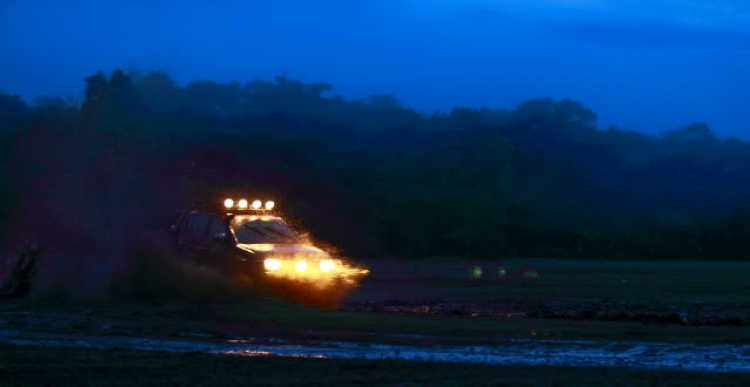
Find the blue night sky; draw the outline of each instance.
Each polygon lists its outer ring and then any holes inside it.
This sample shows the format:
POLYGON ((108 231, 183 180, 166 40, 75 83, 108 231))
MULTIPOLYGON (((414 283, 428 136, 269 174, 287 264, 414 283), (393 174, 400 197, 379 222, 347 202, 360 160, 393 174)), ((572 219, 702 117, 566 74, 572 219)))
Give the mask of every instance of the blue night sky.
POLYGON ((285 72, 292 78, 333 83, 335 92, 350 98, 392 92, 406 105, 427 113, 456 106, 510 108, 532 97, 571 97, 592 108, 599 115, 601 127, 611 124, 653 133, 698 121, 708 123, 719 135, 750 138, 750 2, 742 0, 500 0, 204 1, 122 1, 42 1, 0 0, 0 89, 32 101, 43 94, 82 97, 85 77, 99 70, 166 70, 181 84, 200 79, 221 81, 267 79, 285 72))

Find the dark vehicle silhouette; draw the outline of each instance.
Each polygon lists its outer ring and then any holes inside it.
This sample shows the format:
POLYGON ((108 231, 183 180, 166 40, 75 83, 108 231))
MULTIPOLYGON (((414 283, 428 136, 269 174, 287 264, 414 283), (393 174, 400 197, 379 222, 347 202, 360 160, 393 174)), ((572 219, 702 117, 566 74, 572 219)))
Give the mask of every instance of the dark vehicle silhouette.
POLYGON ((167 226, 160 234, 161 243, 166 246, 181 260, 217 268, 230 277, 241 278, 247 282, 261 284, 288 294, 304 294, 306 299, 311 297, 331 299, 331 294, 343 294, 349 291, 367 271, 353 266, 315 246, 288 225, 283 218, 272 213, 274 202, 268 201, 262 209, 258 199, 250 207, 244 198, 235 204, 233 200, 226 199, 224 211, 202 210, 183 210, 173 215, 167 226))

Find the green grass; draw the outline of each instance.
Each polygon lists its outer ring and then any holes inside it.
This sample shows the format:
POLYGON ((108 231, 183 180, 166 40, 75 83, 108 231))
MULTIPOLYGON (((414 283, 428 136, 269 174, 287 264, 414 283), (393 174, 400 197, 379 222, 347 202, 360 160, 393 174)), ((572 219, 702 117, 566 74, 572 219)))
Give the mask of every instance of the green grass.
POLYGON ((509 385, 534 386, 578 386, 599 385, 622 386, 720 386, 750 384, 750 374, 697 373, 674 371, 657 371, 596 367, 498 366, 425 362, 345 360, 259 357, 235 357, 192 354, 151 353, 122 350, 97 350, 70 348, 43 348, 0 345, 0 373, 3 385, 106 385, 119 386, 146 385, 293 385, 316 386, 345 385, 377 386, 384 385, 427 385, 486 386, 509 385))
MULTIPOLYGON (((662 261, 611 261, 593 260, 515 259, 469 263, 451 259, 434 259, 403 263, 404 274, 414 279, 433 280, 433 284, 420 284, 421 290, 454 299, 510 299, 621 300, 643 302, 688 302, 750 303, 750 262, 662 261), (525 279, 521 271, 525 268, 535 271, 538 276, 532 280, 525 279), (476 266, 482 267, 482 279, 472 279, 471 270, 476 266), (500 277, 497 270, 501 264, 505 270, 505 276, 500 277)), ((376 279, 379 275, 375 266, 372 276, 376 279)))
MULTIPOLYGON (((98 332, 103 334, 176 335, 186 332, 210 332, 220 336, 237 335, 392 341, 420 341, 403 335, 437 336, 434 340, 490 343, 505 338, 532 338, 727 343, 750 343, 750 327, 688 326, 632 322, 614 322, 591 320, 552 320, 455 316, 439 316, 315 309, 265 297, 206 301, 127 302, 106 300, 90 301, 61 301, 53 297, 39 297, 29 300, 0 303, 0 328, 46 331, 90 331, 101 325, 113 325, 114 329, 98 332)), ((440 300, 517 300, 521 302, 556 300, 594 302, 602 299, 660 307, 696 307, 750 314, 750 263, 535 260, 506 260, 504 266, 507 274, 502 279, 496 276, 497 263, 483 262, 483 279, 471 279, 471 265, 460 260, 436 259, 419 261, 387 261, 370 263, 372 274, 355 298, 365 299, 381 295, 381 291, 388 290, 399 296, 440 300), (538 274, 534 280, 523 279, 522 268, 532 269, 538 274)))
POLYGON ((750 327, 701 327, 602 321, 478 318, 463 316, 430 316, 376 312, 324 311, 270 299, 249 300, 213 302, 176 302, 153 304, 129 303, 65 304, 61 305, 33 304, 2 305, 0 317, 3 321, 2 328, 51 332, 72 332, 90 334, 172 337, 191 332, 207 332, 217 337, 256 336, 385 342, 407 344, 457 343, 492 344, 515 338, 545 339, 600 340, 750 344, 750 327), (99 328, 106 325, 115 327, 105 330, 99 328))
MULTIPOLYGON (((652 323, 421 315, 339 310, 321 310, 266 297, 189 300, 167 299, 148 301, 129 301, 105 299, 80 300, 39 293, 31 299, 0 303, 0 330, 8 330, 147 337, 175 337, 198 332, 219 338, 236 336, 385 342, 403 344, 507 344, 508 338, 717 343, 750 344, 750 327, 684 326, 652 323)), ((280 385, 551 385, 665 385, 682 386, 705 385, 750 385, 750 375, 580 367, 506 366, 385 361, 221 357, 198 354, 147 353, 123 350, 100 351, 75 348, 41 348, 0 345, 0 385, 48 385, 59 384, 98 385, 181 385, 185 384, 280 385)), ((496 276, 497 263, 481 262, 483 278, 471 279, 471 265, 457 260, 436 260, 370 263, 372 275, 353 298, 366 299, 396 295, 405 299, 462 300, 513 300, 521 302, 563 301, 593 303, 606 299, 615 302, 641 304, 651 307, 698 307, 737 312, 750 310, 750 264, 741 263, 536 260, 506 260, 504 278, 496 276), (532 280, 523 276, 524 268, 537 274, 532 280)))

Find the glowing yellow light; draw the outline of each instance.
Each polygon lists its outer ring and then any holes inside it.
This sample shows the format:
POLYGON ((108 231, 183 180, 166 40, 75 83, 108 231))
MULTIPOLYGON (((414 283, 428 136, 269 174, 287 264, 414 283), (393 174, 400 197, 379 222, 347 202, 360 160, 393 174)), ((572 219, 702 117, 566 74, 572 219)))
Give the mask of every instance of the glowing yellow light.
POLYGON ((323 260, 321 261, 320 262, 320 270, 325 273, 329 272, 330 271, 334 268, 335 264, 332 260, 323 260))
POLYGON ((281 268, 281 261, 277 259, 271 258, 269 258, 264 260, 264 266, 267 270, 271 271, 278 270, 281 268))
MULTIPOLYGON (((329 257, 321 258, 306 256, 302 254, 296 254, 293 256, 276 256, 269 258, 265 261, 265 273, 270 277, 301 281, 310 281, 306 285, 314 285, 319 288, 323 288, 334 286, 341 281, 350 284, 355 284, 363 277, 370 272, 366 269, 354 267, 339 259, 333 259, 329 257), (270 260, 278 261, 278 267, 276 262, 270 260)), ((242 248, 248 248, 249 245, 238 245, 242 248)))
POLYGON ((275 205, 276 204, 272 201, 266 201, 265 205, 265 209, 269 211, 273 209, 275 205))
POLYGON ((259 200, 255 200, 254 202, 253 200, 252 207, 255 211, 256 210, 260 209, 262 205, 262 202, 259 200))
POLYGON ((245 199, 240 199, 238 203, 238 207, 241 209, 247 209, 248 205, 248 201, 245 199))
POLYGON ((232 208, 234 205, 234 201, 231 199, 229 198, 224 201, 224 206, 227 208, 232 208))

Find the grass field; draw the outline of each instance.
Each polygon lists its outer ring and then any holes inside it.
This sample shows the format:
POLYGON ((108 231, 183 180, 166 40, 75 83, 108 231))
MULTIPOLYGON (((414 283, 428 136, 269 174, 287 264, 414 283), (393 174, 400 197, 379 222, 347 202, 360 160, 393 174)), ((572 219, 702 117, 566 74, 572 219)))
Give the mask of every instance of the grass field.
MULTIPOLYGON (((440 337, 444 340, 470 340, 486 342, 508 338, 536 338, 727 343, 750 343, 750 326, 694 326, 653 322, 559 319, 379 312, 352 310, 320 310, 266 297, 258 298, 211 300, 156 300, 149 302, 127 302, 93 298, 82 301, 61 299, 55 294, 37 294, 30 300, 0 303, 0 317, 6 327, 31 327, 35 329, 85 331, 112 325, 103 333, 132 332, 157 335, 169 335, 198 331, 224 336, 229 334, 298 336, 367 340, 372 339, 401 341, 403 335, 419 335, 440 337)), ((433 301, 456 300, 479 301, 496 300, 508 302, 511 308, 528 303, 563 302, 563 308, 570 303, 571 308, 598 304, 603 298, 626 309, 633 305, 660 310, 709 314, 750 315, 750 264, 718 262, 626 262, 547 260, 524 260, 506 261, 502 266, 506 275, 498 276, 500 264, 485 262, 469 264, 461 261, 443 260, 402 261, 386 260, 368 262, 372 273, 348 302, 379 300, 421 300, 433 301), (477 279, 472 273, 476 265, 482 266, 483 277, 477 279)))
MULTIPOLYGON (((38 292, 28 299, 0 302, 0 330, 143 337, 204 337, 218 340, 235 337, 273 337, 306 340, 370 341, 382 343, 425 345, 475 344, 506 345, 509 338, 750 344, 750 326, 744 323, 734 326, 584 319, 556 319, 458 314, 405 313, 351 308, 358 303, 412 304, 445 302, 499 303, 505 307, 522 309, 551 304, 574 309, 600 306, 603 300, 620 308, 645 308, 657 311, 712 315, 750 316, 750 264, 726 262, 676 262, 525 260, 468 263, 451 258, 413 261, 380 260, 367 262, 372 273, 340 309, 322 310, 267 297, 190 299, 158 298, 148 301, 125 301, 98 297, 76 298, 63 291, 38 292)), ((240 359, 195 355, 105 351, 99 355, 83 349, 3 347, 0 370, 18 384, 48 383, 59 378, 72 377, 86 384, 101 384, 165 381, 176 384, 192 381, 228 383, 249 380, 265 385, 292 383, 314 385, 345 384, 453 384, 494 385, 508 383, 527 385, 566 385, 573 379, 576 385, 596 384, 623 385, 710 385, 747 384, 746 376, 665 371, 643 371, 620 369, 545 367, 495 367, 474 365, 426 364, 391 361, 359 361, 265 358, 240 359)))
MULTIPOLYGON (((378 288, 386 288, 393 284, 393 294, 415 294, 440 299, 460 299, 483 300, 503 299, 524 300, 605 300, 649 303, 696 302, 727 304, 741 303, 750 305, 750 262, 668 261, 625 261, 542 259, 515 259, 469 262, 446 258, 429 260, 369 262, 374 268, 370 280, 379 284, 378 288), (481 276, 477 276, 476 268, 480 268, 481 276)), ((371 296, 365 292, 364 298, 371 296)))

